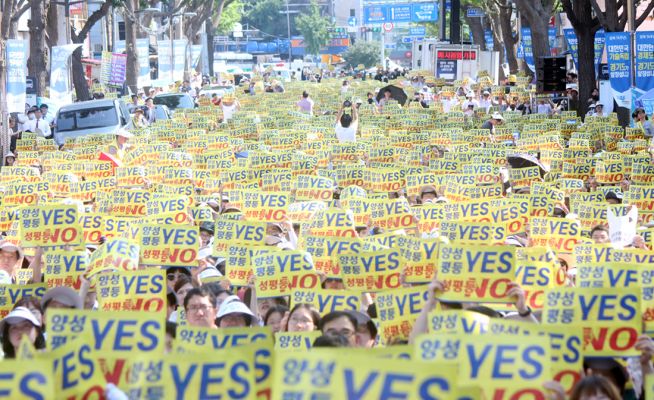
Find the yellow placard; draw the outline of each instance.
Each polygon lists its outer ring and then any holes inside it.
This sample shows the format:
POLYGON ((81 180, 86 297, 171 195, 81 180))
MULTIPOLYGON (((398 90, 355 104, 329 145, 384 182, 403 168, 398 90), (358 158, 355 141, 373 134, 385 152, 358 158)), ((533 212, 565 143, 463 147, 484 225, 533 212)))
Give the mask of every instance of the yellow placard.
POLYGON ((270 297, 275 297, 288 295, 297 289, 312 289, 320 286, 320 279, 315 272, 312 259, 310 254, 306 252, 297 250, 291 250, 289 251, 278 251, 251 257, 251 263, 257 286, 257 296, 261 298, 270 297))
POLYGON ((199 232, 197 227, 185 225, 171 225, 165 226, 147 224, 140 227, 140 259, 139 263, 143 265, 168 266, 193 266, 198 256, 199 246, 199 232))
POLYGON ((81 244, 83 240, 82 230, 79 224, 77 215, 78 211, 77 206, 73 205, 56 204, 54 205, 48 205, 28 206, 20 209, 20 224, 21 244, 25 247, 39 246, 68 245, 74 245, 81 244))
POLYGON ((100 309, 105 312, 122 311, 159 312, 165 311, 166 303, 166 278, 162 269, 151 268, 146 270, 134 271, 124 271, 97 275, 95 282, 96 291, 100 309))

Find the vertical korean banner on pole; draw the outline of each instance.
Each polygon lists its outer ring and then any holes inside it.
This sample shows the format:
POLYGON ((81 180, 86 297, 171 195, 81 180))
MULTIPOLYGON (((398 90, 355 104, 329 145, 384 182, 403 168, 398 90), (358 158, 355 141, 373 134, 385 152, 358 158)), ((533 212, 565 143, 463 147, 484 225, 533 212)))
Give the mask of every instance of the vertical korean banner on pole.
POLYGON ((111 64, 111 71, 109 80, 109 84, 113 86, 122 86, 126 78, 126 72, 127 56, 126 54, 112 53, 111 64))
POLYGON ((579 65, 578 64, 578 40, 574 29, 570 28, 565 28, 567 29, 562 29, 568 46, 568 50, 569 50, 572 56, 575 66, 579 65))
POLYGON ((615 101, 619 107, 631 108, 631 47, 630 43, 632 35, 628 32, 610 32, 606 34, 606 45, 611 87, 615 101))
POLYGON ((138 86, 140 87, 149 86, 151 82, 150 75, 149 52, 149 39, 146 38, 142 39, 137 39, 136 43, 138 58, 139 69, 138 86))
POLYGON ((528 67, 532 72, 535 72, 535 65, 533 53, 532 40, 532 36, 530 27, 521 27, 521 34, 522 42, 524 50, 524 60, 528 67))
POLYGON ((163 84, 167 84, 172 83, 172 70, 171 57, 172 49, 171 42, 167 40, 163 40, 158 43, 158 80, 163 84))
POLYGON ((635 67, 635 84, 637 88, 645 92, 649 91, 650 89, 654 88, 654 32, 648 31, 642 31, 640 32, 636 32, 635 45, 636 52, 635 57, 636 66, 635 67))
POLYGON ((594 57, 596 76, 599 72, 599 67, 602 56, 604 50, 606 39, 605 32, 602 28, 595 33, 594 44, 594 57))
POLYGON ((191 66, 194 70, 195 69, 200 61, 202 53, 202 45, 192 45, 191 48, 191 66))
POLYGON ((69 88, 70 86, 68 68, 68 59, 75 50, 83 44, 69 44, 62 46, 56 46, 52 47, 51 56, 50 87, 50 98, 53 103, 58 104, 67 104, 72 102, 72 94, 69 88))
POLYGON ((174 58, 173 81, 180 81, 183 79, 185 63, 186 55, 186 49, 187 41, 183 39, 173 41, 174 51, 173 50, 174 58))
POLYGON ((25 70, 26 60, 27 44, 25 40, 7 40, 6 45, 7 75, 6 81, 7 107, 7 112, 18 112, 22 113, 25 111, 26 95, 26 74, 25 70))

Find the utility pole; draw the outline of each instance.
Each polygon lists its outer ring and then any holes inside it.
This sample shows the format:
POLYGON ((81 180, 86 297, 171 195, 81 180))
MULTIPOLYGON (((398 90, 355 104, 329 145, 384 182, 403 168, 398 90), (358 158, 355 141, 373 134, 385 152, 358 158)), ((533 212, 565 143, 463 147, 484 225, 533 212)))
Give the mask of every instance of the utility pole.
POLYGON ((450 34, 451 44, 461 44, 461 33, 460 16, 461 4, 460 0, 451 0, 451 5, 450 28, 450 34))

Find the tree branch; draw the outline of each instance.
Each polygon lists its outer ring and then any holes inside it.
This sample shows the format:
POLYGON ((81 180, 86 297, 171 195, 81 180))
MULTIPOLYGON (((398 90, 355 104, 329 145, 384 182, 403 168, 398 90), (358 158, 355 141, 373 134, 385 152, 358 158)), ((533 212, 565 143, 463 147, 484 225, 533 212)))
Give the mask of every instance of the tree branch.
POLYGON ((562 0, 562 7, 566 14, 568 19, 571 23, 573 27, 576 27, 582 24, 580 22, 577 17, 577 16, 574 12, 571 0, 562 0))
POLYGON ((82 40, 86 38, 89 32, 96 23, 105 16, 107 15, 108 11, 111 6, 111 0, 105 0, 105 1, 100 8, 92 13, 88 18, 86 22, 80 31, 76 36, 82 40))
POLYGON ((599 22, 605 29, 609 27, 608 26, 605 13, 601 11, 601 10, 596 0, 590 0, 591 5, 594 11, 599 22))
POLYGON ((639 27, 645 20, 650 14, 654 8, 654 1, 650 1, 646 9, 642 14, 640 17, 636 18, 635 23, 635 28, 639 27))
MULTIPOLYGON (((25 4, 19 9, 16 12, 11 18, 11 21, 12 23, 18 21, 25 12, 30 9, 30 4, 28 3, 26 4, 25 4)), ((22 4, 23 2, 19 3, 22 4)))

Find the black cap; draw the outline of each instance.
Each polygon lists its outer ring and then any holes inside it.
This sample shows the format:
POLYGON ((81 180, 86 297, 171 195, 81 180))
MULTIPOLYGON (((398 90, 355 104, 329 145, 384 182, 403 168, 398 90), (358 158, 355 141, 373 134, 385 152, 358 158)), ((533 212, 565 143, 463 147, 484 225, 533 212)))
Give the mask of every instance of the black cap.
POLYGON ((357 321, 357 328, 364 326, 367 328, 372 338, 376 338, 378 331, 376 325, 368 315, 358 311, 348 311, 357 321))
POLYGON ((623 194, 618 192, 612 191, 608 191, 610 192, 606 193, 605 198, 606 200, 613 199, 621 201, 623 200, 623 194))
POLYGON ((202 222, 199 227, 200 231, 204 231, 208 232, 212 234, 215 232, 215 227, 214 223, 210 222, 202 222))

